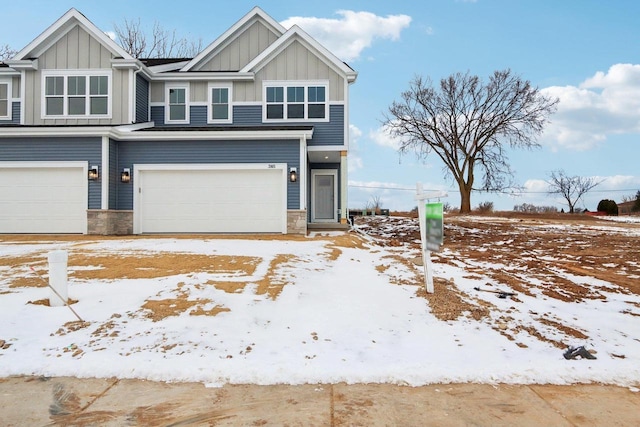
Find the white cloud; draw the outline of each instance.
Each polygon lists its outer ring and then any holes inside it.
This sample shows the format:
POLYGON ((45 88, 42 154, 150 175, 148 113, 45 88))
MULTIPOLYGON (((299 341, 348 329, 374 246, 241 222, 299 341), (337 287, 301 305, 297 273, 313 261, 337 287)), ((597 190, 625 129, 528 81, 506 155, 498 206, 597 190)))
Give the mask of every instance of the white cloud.
POLYGON ((608 135, 617 134, 640 133, 640 65, 624 64, 614 64, 606 73, 598 72, 578 86, 552 87, 546 88, 540 91, 546 95, 559 98, 558 110, 545 130, 543 141, 553 146, 576 150, 588 150, 605 141, 608 135))
POLYGON ((369 132, 369 138, 376 144, 380 146, 385 147, 391 148, 397 151, 400 147, 401 142, 401 138, 392 136, 384 126, 378 128, 369 132))
POLYGON ((105 33, 110 39, 115 41, 116 39, 116 33, 112 31, 105 31, 105 33))
POLYGON ((349 144, 348 167, 349 171, 352 172, 363 168, 363 163, 362 159, 359 154, 359 145, 358 143, 359 139, 362 135, 362 131, 355 126, 350 124, 349 127, 349 144))
POLYGON ((375 39, 389 39, 395 41, 399 39, 401 31, 410 25, 412 17, 405 15, 389 15, 385 17, 378 16, 370 12, 358 12, 347 10, 340 10, 335 13, 341 17, 336 19, 309 17, 291 17, 281 23, 286 29, 297 24, 329 50, 344 61, 352 61, 359 58, 363 50, 371 46, 375 39))

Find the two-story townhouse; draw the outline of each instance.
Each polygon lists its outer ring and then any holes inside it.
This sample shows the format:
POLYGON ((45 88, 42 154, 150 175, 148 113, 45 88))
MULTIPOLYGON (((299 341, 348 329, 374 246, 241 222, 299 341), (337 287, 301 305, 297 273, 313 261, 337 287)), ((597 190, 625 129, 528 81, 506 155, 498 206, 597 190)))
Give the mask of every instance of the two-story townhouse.
POLYGON ((287 30, 257 6, 195 57, 184 59, 135 59, 78 11, 71 9, 0 68, 0 233, 78 233, 101 234, 179 233, 306 233, 309 223, 347 223, 347 168, 349 87, 358 74, 296 25, 287 30))

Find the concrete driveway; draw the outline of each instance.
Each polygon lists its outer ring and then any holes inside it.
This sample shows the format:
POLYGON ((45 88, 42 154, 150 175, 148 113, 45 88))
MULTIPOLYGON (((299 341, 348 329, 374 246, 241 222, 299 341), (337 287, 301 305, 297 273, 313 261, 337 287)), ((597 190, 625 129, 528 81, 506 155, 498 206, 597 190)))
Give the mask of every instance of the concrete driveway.
POLYGON ((0 423, 4 426, 288 426, 573 426, 640 426, 640 392, 615 386, 589 385, 556 386, 552 385, 527 385, 443 384, 420 387, 410 387, 385 384, 328 384, 289 386, 228 385, 218 388, 207 388, 199 383, 164 383, 136 380, 27 377, 0 378, 0 423))

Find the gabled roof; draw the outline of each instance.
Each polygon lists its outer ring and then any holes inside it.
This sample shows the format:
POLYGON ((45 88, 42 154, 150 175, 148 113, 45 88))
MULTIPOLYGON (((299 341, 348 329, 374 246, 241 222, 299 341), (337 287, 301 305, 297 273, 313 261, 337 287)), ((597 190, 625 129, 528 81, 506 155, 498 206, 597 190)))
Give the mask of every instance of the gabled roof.
POLYGON ((307 48, 313 50, 320 56, 324 58, 324 62, 338 72, 346 76, 349 83, 355 82, 357 75, 355 71, 296 25, 293 25, 289 30, 243 68, 240 72, 257 72, 266 65, 294 41, 299 41, 307 48))
POLYGON ((78 25, 96 39, 117 57, 128 59, 134 59, 130 55, 108 36, 85 17, 84 15, 74 8, 72 8, 14 56, 11 61, 7 61, 10 65, 12 61, 18 61, 36 58, 43 52, 62 37, 70 30, 78 25))
POLYGON ((239 36, 258 19, 267 25, 272 31, 280 36, 285 33, 286 29, 262 10, 262 9, 256 6, 248 13, 202 51, 185 66, 180 71, 189 71, 195 68, 199 65, 207 61, 223 48, 239 36))

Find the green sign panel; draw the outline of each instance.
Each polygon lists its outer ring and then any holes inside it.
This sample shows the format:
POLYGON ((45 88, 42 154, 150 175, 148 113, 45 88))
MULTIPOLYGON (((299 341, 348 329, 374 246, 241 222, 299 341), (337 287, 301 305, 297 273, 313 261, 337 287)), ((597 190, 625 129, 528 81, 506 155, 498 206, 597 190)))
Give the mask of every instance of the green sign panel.
POLYGON ((426 229, 426 248, 431 251, 438 251, 443 242, 444 233, 443 226, 443 203, 425 203, 426 229))

